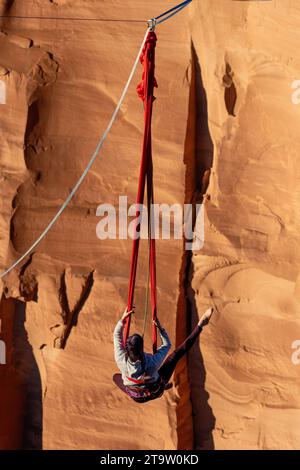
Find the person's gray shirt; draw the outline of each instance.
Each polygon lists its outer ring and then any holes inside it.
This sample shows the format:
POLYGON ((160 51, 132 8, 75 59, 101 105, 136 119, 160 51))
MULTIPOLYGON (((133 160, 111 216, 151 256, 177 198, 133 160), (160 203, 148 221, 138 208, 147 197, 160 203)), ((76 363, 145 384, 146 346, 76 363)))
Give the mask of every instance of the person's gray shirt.
POLYGON ((159 378, 158 370, 166 357, 171 347, 171 343, 167 333, 164 329, 160 332, 159 331, 162 343, 155 354, 144 353, 144 370, 141 361, 137 361, 134 363, 130 362, 123 344, 123 330, 124 326, 122 321, 120 320, 117 324, 114 331, 114 350, 115 360, 120 371, 121 372, 124 385, 133 385, 135 384, 126 378, 129 377, 138 380, 142 380, 146 376, 145 381, 148 383, 156 382, 159 378))

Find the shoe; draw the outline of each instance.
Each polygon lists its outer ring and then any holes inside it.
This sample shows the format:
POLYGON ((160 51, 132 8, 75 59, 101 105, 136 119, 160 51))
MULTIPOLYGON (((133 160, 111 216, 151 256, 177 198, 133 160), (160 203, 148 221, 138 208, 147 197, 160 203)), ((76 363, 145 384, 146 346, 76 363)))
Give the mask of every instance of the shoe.
POLYGON ((207 309, 200 319, 198 323, 199 326, 202 327, 208 324, 210 320, 213 313, 213 308, 208 308, 210 309, 207 309))

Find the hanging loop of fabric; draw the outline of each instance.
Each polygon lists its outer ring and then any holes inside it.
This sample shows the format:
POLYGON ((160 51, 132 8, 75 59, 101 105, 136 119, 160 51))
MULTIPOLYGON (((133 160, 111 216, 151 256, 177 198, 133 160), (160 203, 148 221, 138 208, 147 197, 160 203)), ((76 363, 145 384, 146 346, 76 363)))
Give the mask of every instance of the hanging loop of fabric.
MULTIPOLYGON (((151 130, 152 112, 154 97, 154 88, 158 86, 155 77, 155 50, 157 38, 154 31, 149 31, 145 45, 140 59, 143 66, 143 71, 142 80, 137 89, 138 96, 143 100, 144 106, 144 131, 138 188, 137 198, 136 202, 139 206, 143 204, 144 200, 145 186, 147 181, 147 189, 148 211, 149 209, 149 202, 153 201, 153 173, 152 150, 152 141, 151 130)), ((129 311, 133 307, 139 247, 141 225, 139 219, 141 219, 140 211, 137 208, 136 215, 136 222, 135 231, 132 248, 128 300, 127 306, 129 311)), ((156 262, 155 239, 150 232, 149 249, 149 258, 151 301, 152 320, 156 320, 157 316, 156 281, 156 262)), ((155 325, 153 323, 152 334, 153 353, 157 348, 157 333, 155 325)), ((125 343, 129 335, 130 325, 130 316, 127 317, 124 329, 124 341, 125 343)))
POLYGON ((153 183, 150 191, 149 185, 149 181, 147 179, 147 200, 148 222, 148 240, 147 269, 146 292, 144 308, 144 314, 143 325, 142 336, 144 339, 146 328, 148 315, 149 293, 150 271, 150 248, 151 234, 154 233, 153 219, 152 215, 153 193, 153 183))

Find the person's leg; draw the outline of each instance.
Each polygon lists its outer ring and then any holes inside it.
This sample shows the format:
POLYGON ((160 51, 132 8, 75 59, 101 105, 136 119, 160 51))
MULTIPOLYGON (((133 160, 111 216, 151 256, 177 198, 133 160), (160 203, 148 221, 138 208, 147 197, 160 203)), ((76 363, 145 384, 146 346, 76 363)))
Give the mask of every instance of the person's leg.
POLYGON ((161 378, 165 384, 169 381, 173 373, 178 362, 191 348, 195 342, 202 330, 204 326, 208 324, 210 320, 213 313, 213 309, 209 307, 202 316, 192 332, 189 336, 174 352, 169 355, 164 363, 158 371, 161 378))
POLYGON ((159 374, 165 383, 168 383, 172 375, 179 360, 191 349, 202 330, 202 328, 198 323, 193 331, 186 340, 169 355, 163 364, 158 371, 159 374))

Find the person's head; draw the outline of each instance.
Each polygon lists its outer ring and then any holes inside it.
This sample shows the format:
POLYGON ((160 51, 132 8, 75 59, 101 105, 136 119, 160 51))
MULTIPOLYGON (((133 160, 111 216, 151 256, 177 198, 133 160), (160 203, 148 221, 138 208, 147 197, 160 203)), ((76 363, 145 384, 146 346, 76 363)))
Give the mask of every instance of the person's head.
POLYGON ((126 351, 131 362, 135 362, 143 359, 143 338, 142 336, 138 334, 134 334, 134 335, 128 337, 127 341, 126 342, 126 351))

